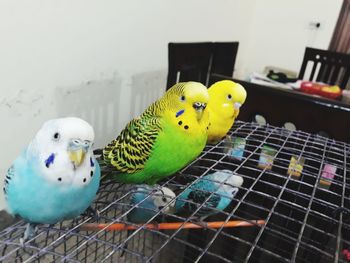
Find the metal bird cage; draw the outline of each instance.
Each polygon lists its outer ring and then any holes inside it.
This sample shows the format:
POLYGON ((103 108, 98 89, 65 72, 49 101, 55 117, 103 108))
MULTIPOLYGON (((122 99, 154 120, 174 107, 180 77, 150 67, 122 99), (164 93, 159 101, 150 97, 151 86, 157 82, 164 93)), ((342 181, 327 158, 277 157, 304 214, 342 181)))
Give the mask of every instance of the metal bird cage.
MULTIPOLYGON (((177 223, 178 228, 162 230, 157 223, 136 225, 126 221, 127 214, 134 208, 130 206, 130 186, 108 181, 102 184, 96 201, 93 206, 101 212, 98 221, 91 216, 82 216, 78 219, 51 226, 40 226, 35 237, 23 246, 18 242, 25 229, 25 224, 22 220, 0 232, 0 262, 198 262, 348 262, 342 250, 350 248, 350 174, 349 144, 299 131, 291 131, 271 126, 260 126, 255 123, 236 122, 228 137, 216 145, 206 147, 202 154, 193 162, 176 175, 160 182, 160 185, 181 191, 193 184, 199 178, 213 171, 227 169, 243 177, 245 181, 227 209, 205 219, 207 224, 197 222, 193 219, 194 215, 187 217, 157 213, 154 218, 177 223), (134 230, 111 230, 117 224, 134 226, 134 230), (97 229, 86 228, 87 223, 92 223, 97 229), (197 229, 187 229, 191 222, 197 229), (209 222, 220 222, 215 228, 209 222), (236 222, 235 227, 227 227, 231 222, 236 222)), ((198 209, 206 204, 198 204, 198 209)))

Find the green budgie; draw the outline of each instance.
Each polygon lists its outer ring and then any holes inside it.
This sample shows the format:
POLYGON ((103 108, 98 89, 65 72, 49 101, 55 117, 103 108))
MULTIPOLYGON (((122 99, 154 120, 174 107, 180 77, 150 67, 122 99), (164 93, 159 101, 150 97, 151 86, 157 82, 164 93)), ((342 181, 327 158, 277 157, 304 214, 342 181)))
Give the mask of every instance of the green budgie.
POLYGON ((162 98, 152 104, 137 118, 131 120, 117 138, 107 145, 103 150, 104 165, 110 173, 110 175, 119 182, 136 184, 145 183, 152 185, 158 181, 177 172, 198 156, 206 145, 209 118, 206 106, 209 100, 209 95, 205 86, 197 82, 185 82, 176 84, 167 91, 162 98))

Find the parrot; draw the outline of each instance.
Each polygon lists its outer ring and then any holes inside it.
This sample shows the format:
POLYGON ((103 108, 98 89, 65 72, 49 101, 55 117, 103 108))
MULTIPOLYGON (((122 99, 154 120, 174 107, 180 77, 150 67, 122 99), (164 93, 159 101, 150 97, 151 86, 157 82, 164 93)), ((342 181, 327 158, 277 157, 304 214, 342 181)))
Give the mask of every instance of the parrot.
POLYGON ((176 199, 175 208, 175 214, 179 214, 192 215, 197 210, 199 206, 203 204, 203 206, 198 210, 194 216, 196 218, 201 222, 208 216, 214 215, 223 210, 229 205, 234 197, 237 193, 239 188, 243 183, 243 178, 228 170, 220 170, 200 178, 192 185, 179 194, 176 199), (209 200, 206 202, 204 201, 210 196, 209 200))
MULTIPOLYGON (((170 214, 174 213, 175 198, 176 196, 174 192, 170 189, 166 187, 155 187, 145 184, 135 186, 133 190, 131 190, 130 205, 132 206, 132 210, 127 214, 127 219, 131 222, 136 224, 140 224, 147 223, 154 217, 158 215, 170 214), (164 210, 161 212, 162 208, 164 210)), ((127 244, 124 244, 123 251, 120 256, 123 257, 127 247, 127 244)), ((127 230, 127 238, 131 235, 132 230, 127 230)))
POLYGON ((203 84, 196 82, 182 82, 174 85, 158 100, 152 104, 138 117, 130 121, 117 137, 103 149, 101 166, 103 171, 108 172, 108 176, 121 183, 154 185, 158 181, 173 174, 185 166, 199 155, 205 147, 207 140, 207 131, 209 123, 209 117, 206 107, 209 101, 209 95, 207 89, 203 84))
POLYGON ((19 239, 22 244, 29 239, 33 237, 36 232, 38 224, 52 224, 77 217, 88 209, 93 210, 90 206, 96 195, 100 181, 100 167, 92 153, 92 146, 94 139, 94 131, 90 124, 79 118, 67 117, 46 121, 29 144, 15 160, 6 175, 3 189, 6 203, 6 209, 11 215, 20 217, 28 223, 23 238, 19 239))
POLYGON ((173 214, 174 210, 175 201, 172 201, 176 196, 174 192, 169 188, 165 187, 156 188, 149 185, 144 184, 136 187, 132 192, 130 203, 134 208, 128 213, 127 217, 129 221, 137 224, 144 223, 148 222, 152 217, 159 214, 161 209, 163 209, 162 213, 166 213, 173 214))
POLYGON ((243 86, 230 80, 223 80, 215 83, 209 87, 208 92, 210 96, 210 100, 207 106, 209 112, 209 116, 210 122, 208 132, 208 143, 213 144, 218 143, 227 133, 232 126, 239 113, 239 109, 244 103, 247 97, 247 93, 243 86))

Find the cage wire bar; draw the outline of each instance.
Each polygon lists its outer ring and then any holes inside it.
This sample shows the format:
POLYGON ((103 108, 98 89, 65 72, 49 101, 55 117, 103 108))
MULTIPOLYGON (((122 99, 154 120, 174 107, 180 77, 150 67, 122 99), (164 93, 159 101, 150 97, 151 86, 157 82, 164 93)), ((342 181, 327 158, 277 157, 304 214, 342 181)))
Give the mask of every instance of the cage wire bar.
POLYGON ((131 185, 119 184, 113 181, 103 182, 93 207, 99 211, 99 217, 85 215, 73 220, 54 225, 40 225, 35 237, 22 246, 19 240, 25 229, 25 223, 20 221, 0 232, 0 262, 197 262, 348 262, 342 251, 350 247, 350 199, 349 144, 300 131, 291 131, 281 128, 237 121, 227 137, 216 145, 208 145, 199 157, 176 175, 161 181, 159 185, 168 187, 178 194, 190 187, 202 177, 215 171, 227 169, 243 177, 244 182, 229 206, 223 211, 216 210, 216 215, 208 217, 204 222, 221 221, 227 223, 234 220, 250 222, 251 226, 229 228, 222 224, 219 228, 205 227, 206 224, 195 219, 197 212, 204 207, 215 193, 210 193, 204 202, 196 205, 195 211, 189 216, 169 214, 163 212, 175 199, 155 214, 153 218, 141 225, 128 222, 127 215, 147 198, 132 206, 129 199, 135 188, 131 185), (172 230, 151 229, 146 225, 153 222, 181 222, 180 227, 172 230), (117 223, 123 223, 136 226, 136 230, 122 231, 107 230, 107 227, 117 223), (104 227, 93 230, 84 229, 85 223, 105 223, 104 227), (185 229, 185 223, 201 224, 199 229, 185 229), (258 220, 264 220, 264 224, 257 224, 258 220))

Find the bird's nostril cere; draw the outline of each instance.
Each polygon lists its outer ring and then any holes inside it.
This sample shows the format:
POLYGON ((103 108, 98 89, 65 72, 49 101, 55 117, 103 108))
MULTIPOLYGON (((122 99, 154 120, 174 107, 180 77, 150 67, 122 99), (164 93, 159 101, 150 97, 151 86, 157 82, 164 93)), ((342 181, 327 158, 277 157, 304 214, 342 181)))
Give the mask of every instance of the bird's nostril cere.
POLYGON ((199 102, 195 102, 193 105, 193 109, 194 108, 197 110, 205 107, 205 104, 203 104, 199 102))

